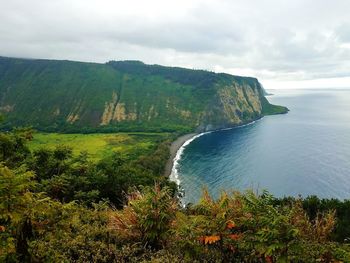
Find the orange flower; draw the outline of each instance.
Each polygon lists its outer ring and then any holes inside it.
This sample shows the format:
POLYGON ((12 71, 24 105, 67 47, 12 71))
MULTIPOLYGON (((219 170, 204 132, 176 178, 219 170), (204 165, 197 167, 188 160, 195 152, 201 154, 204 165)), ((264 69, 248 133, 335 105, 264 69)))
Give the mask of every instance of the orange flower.
POLYGON ((226 227, 228 228, 226 229, 231 229, 237 226, 235 224, 234 222, 230 220, 229 222, 228 220, 226 227))
POLYGON ((220 236, 206 236, 205 239, 205 244, 211 244, 216 242, 220 240, 221 239, 220 236))
POLYGON ((203 236, 198 238, 198 240, 202 243, 207 244, 211 244, 215 243, 221 239, 220 236, 216 235, 211 235, 213 236, 203 236))

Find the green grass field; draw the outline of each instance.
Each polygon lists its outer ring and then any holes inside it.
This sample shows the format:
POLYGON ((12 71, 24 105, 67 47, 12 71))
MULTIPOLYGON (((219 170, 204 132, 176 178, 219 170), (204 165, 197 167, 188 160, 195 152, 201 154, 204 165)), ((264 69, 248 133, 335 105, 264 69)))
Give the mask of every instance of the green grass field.
POLYGON ((34 151, 41 148, 47 148, 52 149, 59 145, 64 145, 72 147, 74 156, 83 151, 88 152, 91 161, 96 161, 115 152, 119 153, 123 156, 134 158, 152 151, 159 142, 165 140, 170 135, 167 133, 144 133, 140 132, 134 133, 121 133, 105 134, 101 133, 91 134, 70 134, 48 133, 41 133, 39 132, 34 134, 34 138, 29 144, 30 149, 34 151))

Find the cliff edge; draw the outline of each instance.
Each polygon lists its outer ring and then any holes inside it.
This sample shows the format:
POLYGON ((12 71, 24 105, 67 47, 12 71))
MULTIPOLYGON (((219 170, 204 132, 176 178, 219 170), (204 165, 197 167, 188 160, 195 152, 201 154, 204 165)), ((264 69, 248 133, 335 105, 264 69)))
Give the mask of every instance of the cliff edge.
POLYGON ((23 59, 0 57, 0 113, 5 116, 5 121, 1 124, 3 129, 15 126, 30 125, 40 130, 48 131, 79 132, 83 131, 90 132, 100 131, 104 132, 127 131, 201 131, 234 126, 254 120, 266 115, 284 113, 288 111, 286 107, 271 105, 265 97, 265 92, 257 79, 213 72, 155 65, 147 65, 138 61, 111 61, 105 64, 52 60, 23 59))

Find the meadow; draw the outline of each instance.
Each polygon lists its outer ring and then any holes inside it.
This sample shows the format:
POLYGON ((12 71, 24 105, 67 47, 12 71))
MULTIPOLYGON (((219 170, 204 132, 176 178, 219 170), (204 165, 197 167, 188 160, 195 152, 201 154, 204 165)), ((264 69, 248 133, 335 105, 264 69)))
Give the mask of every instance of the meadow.
POLYGON ((73 155, 77 155, 81 152, 87 152, 90 160, 97 161, 114 153, 119 153, 121 156, 133 159, 137 157, 151 152, 162 141, 163 141, 169 137, 169 133, 147 133, 141 132, 104 134, 106 133, 84 134, 74 134, 46 133, 38 132, 34 134, 33 140, 29 142, 29 148, 33 151, 37 150, 41 148, 52 149, 60 145, 65 145, 71 147, 73 151, 73 155))

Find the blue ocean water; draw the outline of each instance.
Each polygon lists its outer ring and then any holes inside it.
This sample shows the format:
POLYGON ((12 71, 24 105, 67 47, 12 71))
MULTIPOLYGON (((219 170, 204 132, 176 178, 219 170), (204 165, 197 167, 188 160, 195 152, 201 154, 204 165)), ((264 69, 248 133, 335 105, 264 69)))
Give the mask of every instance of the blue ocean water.
POLYGON ((184 203, 196 203, 199 199, 203 186, 207 187, 212 195, 217 196, 220 190, 228 190, 232 189, 243 190, 250 188, 257 190, 265 189, 277 196, 300 196, 316 195, 320 197, 331 198, 350 199, 350 90, 313 90, 279 90, 273 91, 274 95, 267 97, 271 103, 287 106, 290 110, 289 114, 282 115, 268 116, 248 126, 227 130, 209 133, 197 138, 185 147, 177 166, 177 170, 185 195, 183 199, 184 203))

